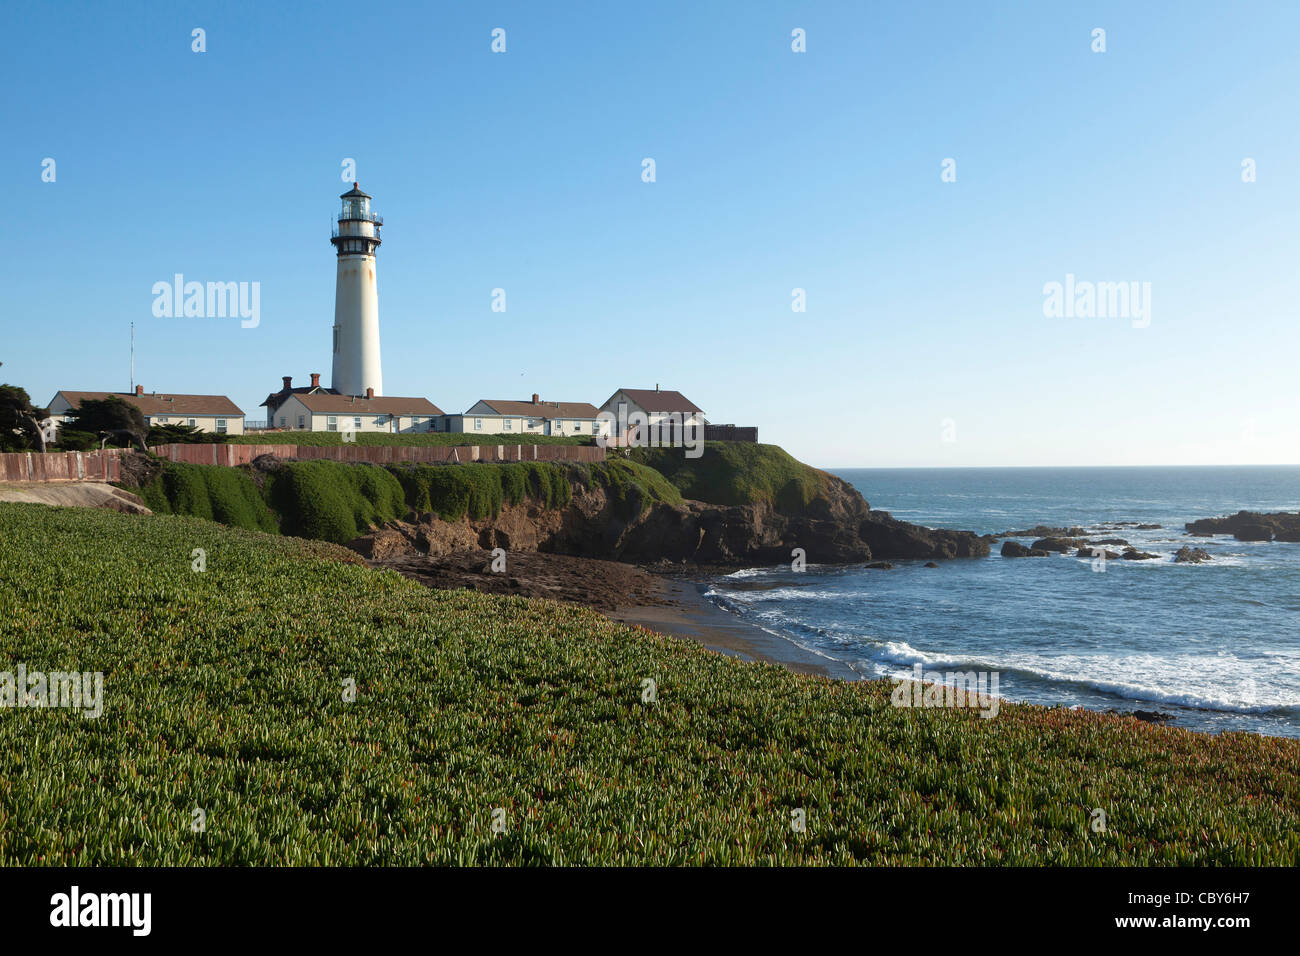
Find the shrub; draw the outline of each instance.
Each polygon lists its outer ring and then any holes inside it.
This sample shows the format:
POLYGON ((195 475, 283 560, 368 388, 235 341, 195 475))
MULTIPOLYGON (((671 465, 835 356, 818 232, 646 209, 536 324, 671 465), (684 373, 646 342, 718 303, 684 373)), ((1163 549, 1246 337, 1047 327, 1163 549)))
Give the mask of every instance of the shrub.
POLYGON ((745 505, 767 502, 784 514, 799 514, 825 492, 827 474, 798 461, 778 446, 753 443, 709 441, 705 443, 702 455, 696 459, 686 458, 681 448, 637 448, 631 450, 631 460, 650 466, 667 478, 686 498, 721 505, 745 505))
POLYGON ((606 490, 618 513, 625 517, 634 517, 641 514, 654 502, 680 503, 683 496, 664 476, 649 466, 630 460, 614 458, 602 463, 596 463, 589 466, 593 484, 606 490))
POLYGON ((250 530, 276 531, 276 517, 268 508, 252 478, 246 470, 165 462, 157 476, 138 491, 147 506, 157 513, 191 515, 250 530))
POLYGON ((57 448, 64 451, 83 451, 96 450, 100 448, 100 439, 94 434, 69 428, 60 428, 58 432, 57 448))
POLYGON ((384 469, 376 466, 325 461, 285 462, 271 474, 267 483, 267 495, 271 505, 281 517, 281 528, 284 533, 343 544, 364 533, 377 523, 402 516, 405 512, 402 486, 384 469))
POLYGON ((408 511, 433 512, 445 521, 496 517, 505 503, 517 505, 529 500, 551 510, 567 507, 572 501, 573 485, 605 487, 623 515, 638 515, 654 501, 681 501, 681 496, 670 483, 647 466, 621 460, 592 464, 537 462, 377 465, 316 460, 281 463, 265 475, 251 468, 160 462, 160 472, 137 491, 154 512, 199 517, 242 528, 270 531, 344 544, 385 521, 403 518, 408 511), (260 490, 254 476, 262 479, 260 490))

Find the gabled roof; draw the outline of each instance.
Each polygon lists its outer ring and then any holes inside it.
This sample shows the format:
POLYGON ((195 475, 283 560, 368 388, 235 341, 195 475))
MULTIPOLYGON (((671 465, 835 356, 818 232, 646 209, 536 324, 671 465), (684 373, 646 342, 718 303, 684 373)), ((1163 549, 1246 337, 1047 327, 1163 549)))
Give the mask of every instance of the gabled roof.
MULTIPOLYGON (((696 412, 703 413, 703 409, 698 407, 678 391, 653 389, 641 389, 619 388, 621 392, 647 412, 654 413, 671 413, 675 412, 692 413, 696 412)), ((615 397, 612 395, 606 404, 615 397)))
POLYGON ((354 415, 380 414, 403 415, 443 415, 442 411, 427 399, 418 397, 393 397, 383 396, 372 398, 318 392, 311 394, 297 394, 293 396, 312 413, 354 415))
POLYGON ((596 419, 599 410, 588 402, 562 402, 540 401, 536 403, 529 401, 485 400, 475 403, 486 405, 495 412, 502 415, 528 417, 547 419, 596 419))
POLYGON ((138 407, 145 416, 181 416, 192 415, 234 417, 244 417, 244 412, 225 395, 210 395, 147 393, 143 394, 60 390, 57 394, 62 395, 72 408, 78 408, 83 400, 103 400, 112 395, 138 407))
POLYGON ((270 394, 264 402, 258 406, 277 407, 291 395, 298 395, 315 392, 330 394, 339 394, 335 389, 318 386, 312 386, 308 385, 286 389, 282 389, 278 392, 270 394))

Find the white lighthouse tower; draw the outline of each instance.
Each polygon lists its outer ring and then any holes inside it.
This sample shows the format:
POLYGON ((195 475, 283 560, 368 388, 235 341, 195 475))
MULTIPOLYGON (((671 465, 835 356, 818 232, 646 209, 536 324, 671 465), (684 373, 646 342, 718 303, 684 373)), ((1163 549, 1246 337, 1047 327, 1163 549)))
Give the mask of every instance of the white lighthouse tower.
POLYGON ((333 334, 332 388, 342 395, 365 396, 371 388, 375 397, 383 395, 380 350, 376 269, 376 251, 380 243, 381 217, 370 212, 370 197, 354 183, 353 189, 341 195, 342 208, 330 240, 337 250, 337 270, 335 316, 333 334))

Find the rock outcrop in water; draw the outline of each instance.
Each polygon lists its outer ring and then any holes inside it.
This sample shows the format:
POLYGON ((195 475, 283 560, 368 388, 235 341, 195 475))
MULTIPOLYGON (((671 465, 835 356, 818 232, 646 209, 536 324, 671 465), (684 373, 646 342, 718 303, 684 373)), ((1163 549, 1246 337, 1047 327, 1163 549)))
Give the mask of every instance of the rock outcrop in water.
POLYGON ((1231 516, 1202 519, 1185 524, 1185 528, 1190 534, 1202 536, 1217 534, 1230 534, 1240 541, 1263 541, 1300 542, 1300 513, 1259 513, 1242 510, 1231 516))
POLYGON ((1038 548, 1031 548, 1014 541, 1007 541, 1002 544, 1000 552, 1001 556, 1007 558, 1034 557, 1049 557, 1051 552, 1038 548))
POLYGON ((1087 544, 1086 540, 1076 537, 1066 537, 1050 536, 1035 541, 1030 547, 1032 549, 1065 553, 1071 550, 1076 549, 1087 544))
POLYGON ((991 552, 988 541, 973 532, 926 528, 893 518, 888 512, 871 510, 863 517, 858 526, 858 535, 870 548, 873 555, 879 558, 934 558, 985 557, 991 552))
POLYGON ((1106 560, 1119 560, 1120 554, 1111 550, 1102 548, 1095 548, 1088 546, 1078 548, 1076 556, 1082 558, 1102 558, 1106 560))
POLYGON ((1121 559, 1130 561, 1149 560, 1155 560, 1161 557, 1157 554, 1142 551, 1133 547, 1127 547, 1121 555, 1121 559))

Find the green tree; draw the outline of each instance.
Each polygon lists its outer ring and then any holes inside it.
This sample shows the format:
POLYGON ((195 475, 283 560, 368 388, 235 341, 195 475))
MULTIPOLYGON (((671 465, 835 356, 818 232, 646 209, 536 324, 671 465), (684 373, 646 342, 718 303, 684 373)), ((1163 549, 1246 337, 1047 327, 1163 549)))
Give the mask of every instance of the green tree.
POLYGON ((44 452, 46 448, 46 435, 40 423, 49 416, 48 409, 33 406, 26 390, 15 385, 3 384, 0 388, 0 451, 24 451, 34 449, 44 452))
POLYGON ((149 428, 146 441, 149 446, 174 443, 186 444, 191 443, 219 443, 224 440, 224 436, 214 433, 205 432, 197 427, 177 423, 171 424, 155 425, 149 428))
POLYGON ((103 400, 83 399, 67 423, 67 427, 78 432, 87 432, 98 436, 101 440, 120 447, 135 447, 145 451, 145 440, 148 430, 143 414, 139 408, 114 395, 110 395, 103 400))

